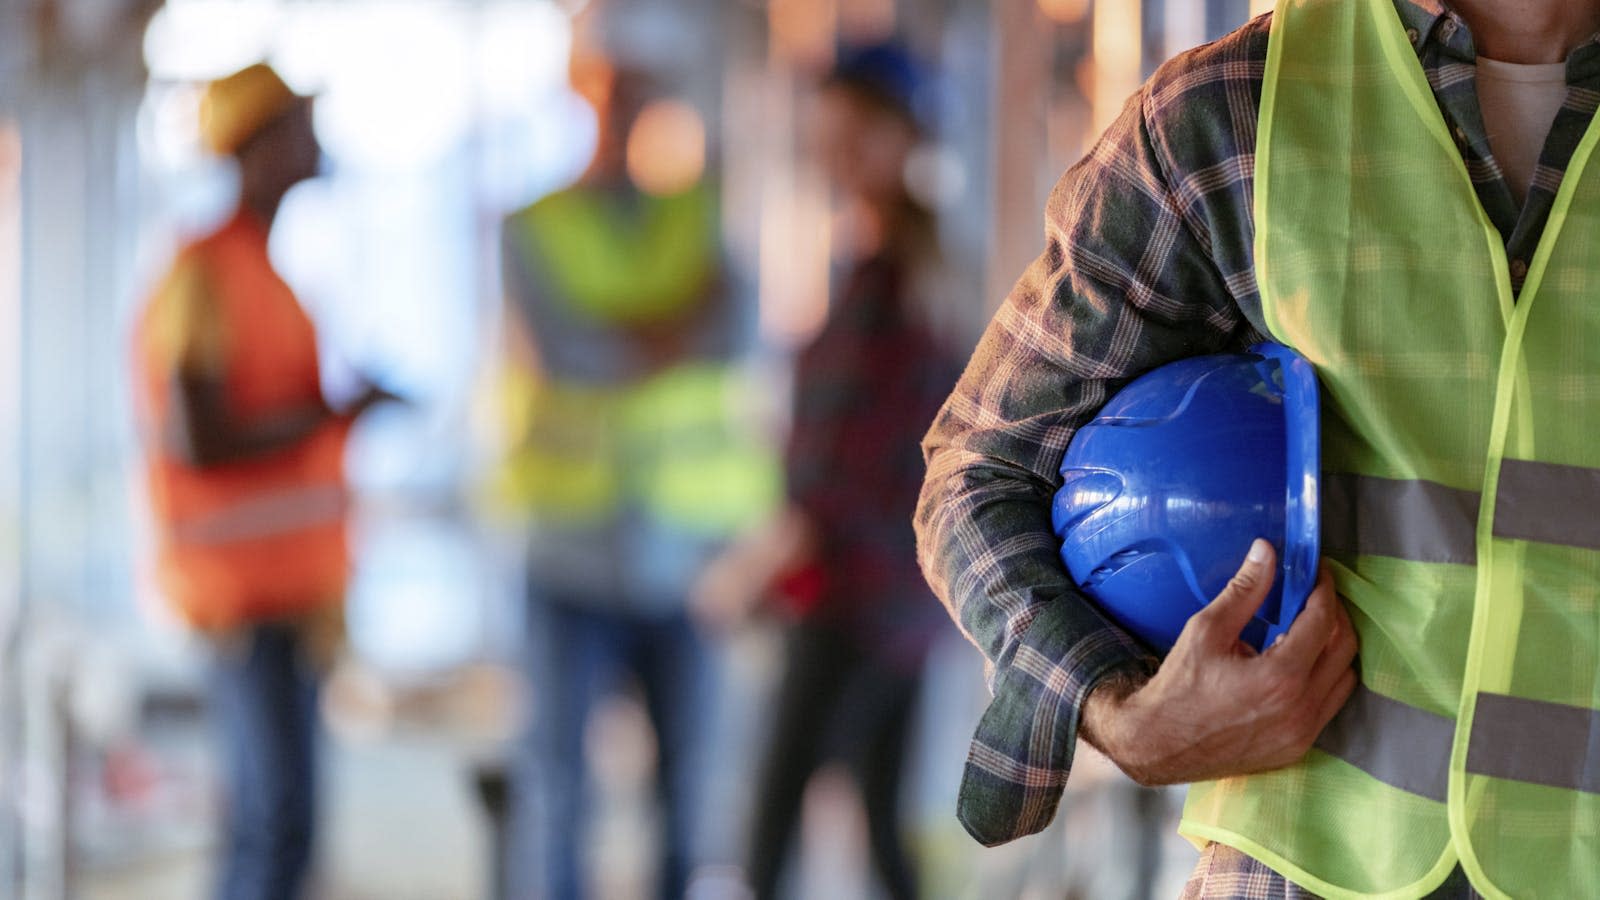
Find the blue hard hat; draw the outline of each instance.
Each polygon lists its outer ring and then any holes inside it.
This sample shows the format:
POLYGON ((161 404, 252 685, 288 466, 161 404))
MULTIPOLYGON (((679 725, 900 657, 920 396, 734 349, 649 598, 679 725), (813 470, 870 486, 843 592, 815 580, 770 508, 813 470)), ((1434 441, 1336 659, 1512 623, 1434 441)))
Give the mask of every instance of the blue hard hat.
POLYGON ((839 48, 834 66, 823 82, 845 85, 870 94, 900 111, 920 129, 929 130, 935 117, 934 79, 930 70, 902 43, 893 40, 865 45, 845 45, 839 48))
POLYGON ((1259 650, 1288 628, 1317 581, 1319 558, 1319 432, 1317 380, 1311 364, 1292 350, 1278 344, 1259 344, 1246 353, 1194 357, 1146 372, 1114 396, 1093 420, 1075 433, 1060 466, 1063 484, 1053 499, 1052 520, 1065 565, 1076 583, 1119 624, 1162 652, 1172 648, 1187 619, 1223 590, 1256 537, 1270 539, 1278 554, 1278 569, 1271 593, 1240 637, 1259 650))

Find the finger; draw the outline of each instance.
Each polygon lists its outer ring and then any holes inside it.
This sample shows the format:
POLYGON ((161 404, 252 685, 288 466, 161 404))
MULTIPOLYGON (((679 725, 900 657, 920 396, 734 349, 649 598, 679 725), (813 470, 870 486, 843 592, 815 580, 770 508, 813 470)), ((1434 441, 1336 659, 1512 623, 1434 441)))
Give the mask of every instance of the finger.
POLYGON ((1335 619, 1333 634, 1317 658, 1308 678, 1307 692, 1310 698, 1319 699, 1326 695, 1342 677, 1344 672, 1351 669, 1358 649, 1358 643, 1352 627, 1337 604, 1338 614, 1335 619))
POLYGON ((1343 707, 1353 692, 1358 682, 1358 678, 1354 669, 1346 669, 1330 688, 1328 693, 1322 698, 1318 710, 1317 731, 1318 735, 1343 707))
POLYGON ((1284 661, 1302 675, 1309 671, 1330 639, 1338 617, 1338 603, 1331 575, 1325 571, 1307 601, 1303 610, 1280 640, 1269 649, 1271 656, 1284 661))
POLYGON ((1335 591, 1334 598, 1336 637, 1348 637, 1352 643, 1358 645, 1359 637, 1350 618, 1344 597, 1335 591))
POLYGON ((1195 616, 1193 620, 1196 626, 1209 642, 1219 646, 1233 646, 1242 631, 1258 610, 1271 588, 1275 572, 1275 554, 1270 542, 1258 538, 1252 544, 1245 559, 1232 579, 1217 597, 1195 616))

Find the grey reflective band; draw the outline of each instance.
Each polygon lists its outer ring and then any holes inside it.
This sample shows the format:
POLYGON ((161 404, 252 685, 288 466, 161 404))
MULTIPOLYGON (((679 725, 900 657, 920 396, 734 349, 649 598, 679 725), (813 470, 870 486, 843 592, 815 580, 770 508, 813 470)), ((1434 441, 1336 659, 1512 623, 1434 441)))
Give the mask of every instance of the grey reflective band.
POLYGON ((1476 558, 1475 532, 1481 494, 1425 480, 1405 480, 1341 473, 1324 473, 1322 483, 1322 546, 1327 552, 1382 556, 1427 563, 1475 564, 1476 558))
POLYGON ((1447 801, 1449 764, 1454 734, 1454 722, 1451 718, 1424 710, 1374 692, 1359 683, 1347 702, 1314 743, 1317 748, 1358 768, 1385 784, 1442 803, 1447 801))
MULTIPOLYGON (((1483 692, 1478 693, 1464 770, 1470 774, 1600 794, 1600 710, 1483 692)), ((1354 766, 1385 784, 1442 803, 1447 801, 1449 770, 1455 727, 1452 718, 1423 710, 1358 685, 1349 700, 1316 740, 1315 747, 1354 766)))
POLYGON ((341 521, 346 511, 347 495, 345 488, 338 484, 318 484, 264 493, 203 515, 187 518, 172 524, 171 537, 176 542, 194 545, 218 545, 267 538, 341 521))
MULTIPOLYGON (((1392 557, 1421 563, 1476 564, 1476 523, 1482 494, 1424 480, 1407 480, 1343 473, 1322 474, 1322 546, 1327 552, 1392 557)), ((1600 469, 1507 458, 1502 462, 1496 497, 1493 534, 1498 538, 1532 541, 1600 550, 1600 469)))
POLYGON ((1533 541, 1600 550, 1600 470, 1589 468, 1506 458, 1502 461, 1496 497, 1493 533, 1495 537, 1533 541))
POLYGON ((1600 711, 1579 707, 1489 693, 1478 694, 1465 765, 1467 773, 1600 794, 1600 711))

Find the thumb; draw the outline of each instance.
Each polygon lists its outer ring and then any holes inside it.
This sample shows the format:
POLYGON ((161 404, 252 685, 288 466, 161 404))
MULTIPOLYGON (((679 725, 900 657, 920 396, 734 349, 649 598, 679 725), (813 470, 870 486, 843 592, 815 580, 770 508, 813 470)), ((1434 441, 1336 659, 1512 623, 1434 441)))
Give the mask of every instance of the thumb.
POLYGON ((1275 578, 1275 552, 1270 542, 1258 537, 1252 544, 1240 568, 1218 596, 1194 617, 1209 642, 1232 647, 1245 627, 1266 599, 1275 578))

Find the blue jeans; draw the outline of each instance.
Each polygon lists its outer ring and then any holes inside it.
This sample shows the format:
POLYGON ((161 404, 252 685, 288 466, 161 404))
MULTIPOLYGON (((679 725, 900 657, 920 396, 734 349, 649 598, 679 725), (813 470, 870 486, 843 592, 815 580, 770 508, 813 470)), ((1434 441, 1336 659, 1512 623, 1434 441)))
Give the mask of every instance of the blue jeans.
POLYGON ((213 665, 212 712, 221 736, 226 806, 220 837, 220 855, 216 897, 220 900, 292 900, 301 894, 310 863, 315 813, 315 747, 317 735, 317 681, 304 659, 298 630, 283 624, 263 624, 247 630, 240 645, 219 649, 213 665))
POLYGON ((583 839, 588 827, 587 772, 583 741, 586 720, 601 698, 620 687, 630 675, 640 686, 658 743, 657 790, 664 831, 658 870, 657 895, 676 900, 684 895, 693 861, 702 725, 713 695, 710 653, 685 614, 646 617, 591 609, 570 603, 538 599, 529 605, 528 680, 533 708, 531 728, 514 764, 506 873, 509 900, 574 900, 590 895, 582 873, 583 839))

